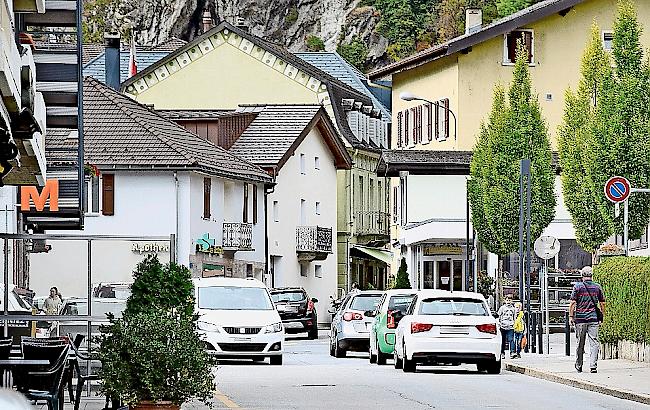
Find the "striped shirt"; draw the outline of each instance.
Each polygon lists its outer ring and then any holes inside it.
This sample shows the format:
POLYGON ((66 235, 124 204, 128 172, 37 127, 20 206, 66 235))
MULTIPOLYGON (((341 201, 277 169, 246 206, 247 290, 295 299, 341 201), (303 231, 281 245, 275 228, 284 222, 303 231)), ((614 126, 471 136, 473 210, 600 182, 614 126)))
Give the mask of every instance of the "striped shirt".
POLYGON ((575 323, 591 323, 598 322, 595 306, 593 301, 600 302, 604 302, 605 300, 603 292, 600 285, 590 280, 587 281, 577 282, 574 286, 570 299, 576 302, 575 315, 575 323))

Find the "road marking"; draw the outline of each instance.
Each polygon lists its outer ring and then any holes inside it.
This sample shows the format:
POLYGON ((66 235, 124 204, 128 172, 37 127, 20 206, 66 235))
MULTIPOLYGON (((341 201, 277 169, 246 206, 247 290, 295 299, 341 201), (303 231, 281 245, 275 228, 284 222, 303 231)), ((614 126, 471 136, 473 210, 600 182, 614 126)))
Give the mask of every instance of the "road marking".
POLYGON ((218 388, 215 388, 214 395, 215 398, 217 399, 228 408, 240 408, 240 406, 233 401, 226 395, 221 392, 218 388))

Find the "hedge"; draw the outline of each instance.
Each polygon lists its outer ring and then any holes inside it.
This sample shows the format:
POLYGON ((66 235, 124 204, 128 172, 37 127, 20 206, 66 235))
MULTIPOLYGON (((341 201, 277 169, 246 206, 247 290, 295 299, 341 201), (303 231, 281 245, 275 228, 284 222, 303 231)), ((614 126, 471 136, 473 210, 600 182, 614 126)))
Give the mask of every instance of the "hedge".
POLYGON ((613 343, 622 340, 650 343, 650 257, 610 257, 605 259, 594 268, 594 280, 601 285, 605 294, 606 302, 604 321, 600 329, 600 342, 613 343))

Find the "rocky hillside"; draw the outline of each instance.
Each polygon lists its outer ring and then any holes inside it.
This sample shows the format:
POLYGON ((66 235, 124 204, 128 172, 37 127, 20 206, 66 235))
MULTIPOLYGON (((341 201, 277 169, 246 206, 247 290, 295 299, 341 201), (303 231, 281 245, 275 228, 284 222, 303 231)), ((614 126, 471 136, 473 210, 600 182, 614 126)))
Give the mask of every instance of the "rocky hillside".
POLYGON ((456 35, 464 30, 464 8, 479 7, 484 10, 484 21, 490 21, 499 15, 527 5, 537 0, 84 0, 85 37, 87 41, 102 42, 103 32, 119 30, 125 38, 135 35, 137 43, 156 44, 174 36, 188 40, 202 33, 203 10, 208 10, 213 22, 228 21, 232 23, 242 20, 252 33, 284 45, 292 51, 317 50, 336 50, 359 68, 368 69, 393 61, 456 35))

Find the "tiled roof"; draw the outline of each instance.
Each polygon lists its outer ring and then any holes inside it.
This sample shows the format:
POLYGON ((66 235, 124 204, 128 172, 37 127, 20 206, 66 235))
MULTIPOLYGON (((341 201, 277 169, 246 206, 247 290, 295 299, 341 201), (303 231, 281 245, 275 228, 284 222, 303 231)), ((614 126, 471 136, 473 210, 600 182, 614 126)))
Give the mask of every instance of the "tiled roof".
POLYGON ((162 51, 171 52, 187 44, 187 41, 174 37, 173 37, 157 45, 150 47, 150 51, 162 51))
POLYGON ((391 121, 391 113, 370 91, 365 84, 365 75, 345 60, 337 52, 300 52, 295 54, 310 64, 324 71, 372 99, 374 105, 380 109, 382 113, 382 119, 386 121, 391 121))
POLYGON ((230 116, 234 114, 235 110, 231 109, 215 110, 198 110, 190 109, 188 110, 157 110, 155 111, 167 119, 174 120, 189 120, 212 119, 217 118, 223 116, 230 116))
POLYGON ((338 158, 337 162, 341 168, 345 168, 344 163, 349 167, 351 160, 342 142, 336 133, 323 107, 319 105, 288 105, 243 105, 236 111, 243 113, 257 113, 256 117, 232 146, 229 152, 263 167, 276 166, 280 167, 294 151, 309 131, 321 120, 326 122, 327 128, 331 128, 330 135, 323 136, 330 147, 334 156, 338 158))
MULTIPOLYGON (((99 55, 84 66, 83 72, 84 76, 90 76, 100 81, 105 82, 105 53, 102 51, 99 55)), ((152 64, 168 55, 169 51, 136 51, 136 64, 139 71, 144 70, 152 64)), ((120 52, 120 76, 121 82, 126 81, 129 77, 129 66, 130 54, 128 50, 120 52)))
POLYGON ((175 123, 162 117, 146 107, 121 94, 92 78, 86 77, 84 81, 84 148, 86 161, 101 167, 106 166, 133 169, 143 168, 184 169, 198 170, 221 177, 245 180, 271 182, 270 176, 260 168, 191 133, 175 123))

